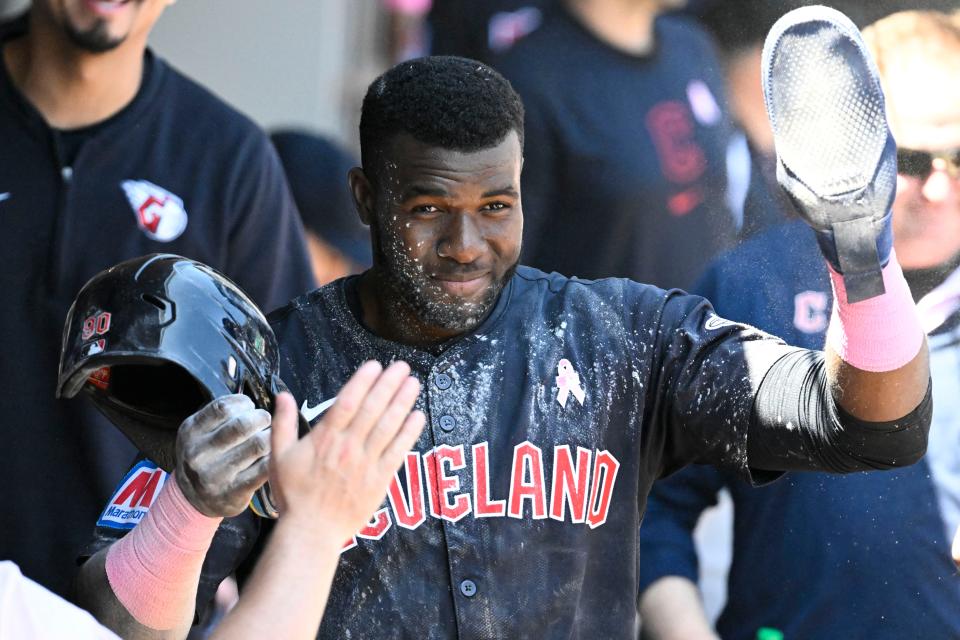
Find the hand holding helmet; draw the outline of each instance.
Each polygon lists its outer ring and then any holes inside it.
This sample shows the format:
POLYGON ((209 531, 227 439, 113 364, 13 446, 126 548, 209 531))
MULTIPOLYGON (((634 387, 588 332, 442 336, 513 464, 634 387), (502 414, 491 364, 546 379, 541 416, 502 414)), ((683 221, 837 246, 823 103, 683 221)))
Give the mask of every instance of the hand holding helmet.
POLYGON ((229 395, 214 400, 184 421, 177 433, 176 446, 176 480, 185 497, 199 512, 212 517, 230 517, 240 514, 250 502, 252 494, 267 480, 271 416, 266 410, 256 408, 251 399, 243 395, 229 395))
MULTIPOLYGON (((168 472, 175 470, 181 491, 197 509, 210 515, 243 510, 235 503, 239 496, 254 491, 266 478, 266 455, 269 450, 269 425, 274 396, 285 388, 279 377, 279 354, 275 337, 266 319, 253 302, 229 279, 202 263, 171 254, 155 254, 126 261, 97 274, 79 291, 65 322, 57 396, 69 398, 81 392, 148 457, 168 472)), ((276 516, 267 485, 259 488, 251 505, 259 515, 276 516)), ((301 417, 300 429, 303 434, 309 429, 301 417)))

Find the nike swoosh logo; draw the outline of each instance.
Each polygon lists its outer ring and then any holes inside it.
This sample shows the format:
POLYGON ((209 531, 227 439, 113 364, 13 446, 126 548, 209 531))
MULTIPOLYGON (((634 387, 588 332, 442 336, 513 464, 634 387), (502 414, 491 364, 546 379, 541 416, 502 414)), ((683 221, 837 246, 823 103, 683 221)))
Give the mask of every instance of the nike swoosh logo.
POLYGON ((327 410, 333 404, 337 397, 335 397, 311 407, 305 399, 300 409, 301 413, 308 423, 312 423, 315 419, 327 410))
POLYGON ((10 192, 3 192, 5 193, 0 193, 0 202, 4 201, 10 198, 11 194, 10 192))

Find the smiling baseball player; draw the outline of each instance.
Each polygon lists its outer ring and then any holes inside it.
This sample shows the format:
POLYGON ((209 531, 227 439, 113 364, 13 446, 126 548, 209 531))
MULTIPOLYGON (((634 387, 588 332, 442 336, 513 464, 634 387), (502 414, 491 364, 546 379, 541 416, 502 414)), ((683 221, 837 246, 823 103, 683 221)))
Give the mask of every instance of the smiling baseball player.
MULTIPOLYGON (((788 468, 844 472, 909 465, 924 453, 931 406, 925 338, 888 238, 895 153, 883 116, 883 97, 856 30, 838 13, 818 8, 786 17, 768 42, 766 87, 786 187, 816 231, 833 272, 836 311, 826 352, 795 349, 755 329, 719 318, 704 299, 619 279, 584 281, 517 266, 522 226, 520 182, 523 142, 523 105, 503 77, 480 63, 458 58, 428 58, 400 64, 373 82, 364 101, 361 124, 362 164, 348 178, 361 216, 370 227, 374 267, 296 299, 271 318, 281 349, 281 374, 299 402, 310 409, 330 400, 363 361, 405 360, 424 385, 417 404, 427 415, 427 426, 370 522, 345 543, 319 638, 406 638, 634 637, 637 589, 637 531, 653 481, 692 462, 722 465, 755 482, 771 480, 788 468), (813 90, 829 67, 831 87, 813 90)), ((182 559, 174 541, 146 543, 137 535, 154 514, 148 513, 134 530, 101 530, 102 547, 82 569, 87 602, 123 636, 152 637, 187 624, 195 612, 183 599, 156 601, 152 575, 112 561, 133 544, 155 565, 159 557, 200 570, 201 558, 182 559)), ((225 411, 196 414, 181 439, 200 429, 236 446, 269 424, 269 416, 251 414, 238 402, 225 411)), ((250 496, 214 495, 198 471, 174 475, 162 488, 188 496, 187 515, 198 523, 235 513, 226 507, 250 496)), ((206 571, 230 572, 243 558, 226 558, 215 542, 206 571)), ((206 463, 239 473, 252 462, 211 455, 206 463)), ((196 579, 162 587, 192 594, 196 579)))

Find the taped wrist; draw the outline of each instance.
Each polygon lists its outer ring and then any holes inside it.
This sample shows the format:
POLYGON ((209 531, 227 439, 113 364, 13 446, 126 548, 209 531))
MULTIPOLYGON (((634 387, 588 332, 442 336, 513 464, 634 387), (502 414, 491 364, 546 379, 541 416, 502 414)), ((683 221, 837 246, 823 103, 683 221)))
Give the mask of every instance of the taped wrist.
POLYGON ((185 611, 188 615, 193 612, 197 586, 204 558, 222 518, 212 518, 199 513, 185 498, 172 473, 146 516, 131 532, 111 546, 106 556, 106 572, 109 583, 117 599, 140 624, 155 630, 173 629, 182 621, 185 611))
POLYGON ((910 291, 894 252, 882 271, 885 293, 867 300, 852 303, 848 301, 844 278, 831 269, 830 274, 834 292, 834 305, 826 340, 827 345, 837 353, 843 361, 861 370, 875 372, 892 371, 909 363, 919 352, 926 338, 910 291))
POLYGON ((850 415, 837 405, 830 391, 822 352, 798 350, 782 357, 771 367, 757 392, 748 437, 748 463, 751 468, 763 470, 818 470, 840 473, 907 466, 919 460, 925 452, 932 411, 931 389, 929 384, 924 398, 916 408, 898 420, 886 422, 867 422, 850 415))

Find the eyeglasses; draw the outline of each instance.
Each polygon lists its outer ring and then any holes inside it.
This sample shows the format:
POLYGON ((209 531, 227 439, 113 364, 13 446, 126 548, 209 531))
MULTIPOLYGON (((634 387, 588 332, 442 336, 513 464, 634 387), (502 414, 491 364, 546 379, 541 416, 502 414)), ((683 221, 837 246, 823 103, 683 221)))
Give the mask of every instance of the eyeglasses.
POLYGON ((953 178, 960 177, 960 148, 935 152, 930 152, 899 148, 897 152, 897 170, 900 175, 918 178, 925 180, 932 173, 936 160, 942 162, 948 175, 953 178))

